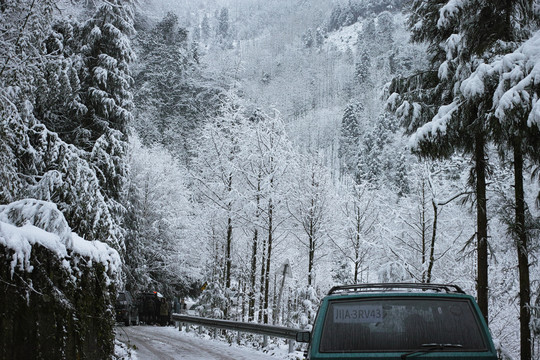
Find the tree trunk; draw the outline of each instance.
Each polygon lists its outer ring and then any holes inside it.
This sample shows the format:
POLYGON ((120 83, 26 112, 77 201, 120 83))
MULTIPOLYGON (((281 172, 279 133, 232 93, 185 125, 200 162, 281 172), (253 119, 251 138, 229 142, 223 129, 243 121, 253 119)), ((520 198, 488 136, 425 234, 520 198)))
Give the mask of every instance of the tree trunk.
POLYGON ((528 256, 528 252, 527 235, 525 225, 525 207, 524 196, 523 173, 523 155, 521 145, 521 139, 517 137, 513 140, 514 162, 515 194, 516 205, 515 206, 515 235, 518 258, 519 279, 520 327, 520 340, 521 360, 531 359, 531 331, 529 326, 531 317, 530 308, 530 282, 528 256))
MULTIPOLYGON (((231 211, 232 207, 232 203, 228 203, 228 209, 229 213, 227 225, 226 253, 225 286, 229 290, 231 283, 231 269, 232 261, 231 257, 232 239, 232 232, 233 232, 231 211)), ((232 191, 232 174, 229 174, 228 185, 228 189, 229 195, 232 191)))
POLYGON ((434 214, 433 223, 431 242, 430 247, 430 252, 429 263, 427 271, 427 278, 426 282, 429 283, 431 282, 432 271, 434 264, 435 259, 434 254, 435 242, 436 238, 437 228, 438 212, 437 205, 433 199, 432 202, 434 214))
POLYGON ((314 263, 315 243, 313 231, 313 223, 311 220, 310 227, 310 232, 308 236, 309 238, 309 252, 308 259, 309 257, 308 264, 308 287, 312 285, 313 279, 313 269, 314 263))
POLYGON ((358 283, 358 272, 360 265, 360 232, 362 227, 361 220, 361 216, 359 207, 357 207, 356 210, 356 226, 355 247, 355 259, 354 266, 355 264, 354 275, 354 284, 358 283))
POLYGON ((232 261, 231 257, 232 239, 232 218, 229 216, 228 220, 227 231, 226 255, 226 267, 225 286, 228 290, 229 289, 231 285, 231 269, 232 261))
POLYGON ((256 278, 257 258, 258 236, 258 222, 260 215, 260 175, 258 179, 256 201, 257 207, 255 216, 256 220, 256 223, 254 227, 253 234, 251 261, 250 284, 250 288, 248 310, 248 321, 254 321, 255 305, 255 286, 256 278))
POLYGON ((269 297, 269 277, 271 262, 272 243, 273 237, 273 227, 272 223, 273 219, 273 203, 271 197, 269 201, 268 216, 268 251, 266 261, 267 259, 266 266, 265 282, 264 301, 264 323, 268 325, 268 319, 269 297))
POLYGON ((422 195, 421 206, 421 212, 420 216, 421 232, 422 254, 421 253, 422 263, 422 283, 426 282, 426 273, 425 269, 426 259, 426 235, 427 231, 426 222, 426 204, 425 187, 426 187, 424 175, 423 174, 422 180, 421 197, 422 195))
POLYGON ((255 305, 255 287, 256 275, 257 257, 256 259, 257 252, 258 234, 258 230, 255 226, 253 233, 253 238, 251 260, 250 283, 248 313, 248 321, 254 321, 255 305))
POLYGON ((486 168, 485 149, 485 142, 484 135, 480 133, 476 135, 475 144, 475 159, 476 181, 477 218, 477 298, 478 304, 487 323, 488 320, 488 257, 487 228, 488 224, 486 206, 487 201, 486 196, 486 182, 485 175, 486 168))
POLYGON ((266 250, 267 246, 265 238, 263 237, 262 249, 261 266, 260 280, 259 305, 259 313, 258 318, 260 323, 262 323, 263 319, 264 307, 264 296, 265 288, 266 266, 266 250))
MULTIPOLYGON (((232 218, 231 213, 232 205, 229 201, 228 207, 229 215, 228 213, 227 228, 226 242, 225 251, 226 255, 225 262, 225 289, 230 289, 231 285, 231 278, 232 256, 232 241, 233 233, 232 218)), ((228 189, 229 195, 232 191, 232 174, 229 174, 228 185, 228 189)), ((229 302, 228 301, 224 311, 224 318, 228 319, 229 302)))

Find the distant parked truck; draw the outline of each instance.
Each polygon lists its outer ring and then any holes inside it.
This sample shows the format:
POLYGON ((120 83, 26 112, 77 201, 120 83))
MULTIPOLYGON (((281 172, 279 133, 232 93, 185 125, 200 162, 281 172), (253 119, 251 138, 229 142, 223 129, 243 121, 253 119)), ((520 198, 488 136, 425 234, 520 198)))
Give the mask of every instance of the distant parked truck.
POLYGON ((139 312, 137 304, 129 291, 123 291, 118 293, 115 305, 116 315, 116 321, 123 322, 126 326, 139 324, 139 312))
POLYGON ((137 300, 139 308, 139 318, 143 323, 151 325, 159 322, 160 304, 158 293, 154 291, 155 292, 144 292, 139 294, 137 300))

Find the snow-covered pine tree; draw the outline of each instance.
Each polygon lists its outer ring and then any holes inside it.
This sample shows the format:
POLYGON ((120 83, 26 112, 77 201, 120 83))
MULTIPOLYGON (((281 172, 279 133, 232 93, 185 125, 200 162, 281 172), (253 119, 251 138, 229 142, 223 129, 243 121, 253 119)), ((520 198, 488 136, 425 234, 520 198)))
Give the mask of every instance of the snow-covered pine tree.
POLYGON ((359 86, 368 87, 370 84, 370 78, 371 70, 370 72, 371 64, 371 58, 368 51, 366 47, 361 47, 360 51, 355 62, 355 72, 354 77, 356 82, 359 86))
POLYGON ((129 38, 134 33, 133 22, 133 10, 131 2, 112 0, 103 3, 97 10, 93 17, 86 21, 81 27, 83 66, 81 79, 82 101, 88 110, 81 120, 77 135, 76 144, 85 150, 90 151, 98 139, 110 129, 118 130, 124 136, 122 140, 126 141, 129 124, 132 118, 132 103, 131 86, 133 81, 129 65, 135 58, 129 38))
POLYGON ((315 43, 318 49, 319 47, 319 49, 323 46, 325 39, 325 34, 324 29, 320 28, 322 27, 317 27, 315 31, 315 43))
POLYGON ((97 173, 100 186, 110 213, 118 227, 119 243, 114 245, 118 250, 124 251, 123 230, 120 225, 125 212, 124 204, 128 172, 125 164, 128 128, 132 119, 132 100, 131 87, 133 82, 129 65, 135 58, 129 36, 134 34, 133 21, 133 4, 129 2, 115 0, 101 3, 92 17, 80 26, 80 50, 82 64, 80 72, 81 102, 88 110, 79 117, 79 123, 75 130, 74 144, 89 153, 88 159, 97 173))
POLYGON ((347 106, 344 111, 341 123, 339 148, 338 155, 341 160, 341 172, 344 173, 352 174, 357 165, 358 159, 359 142, 361 134, 361 116, 363 109, 363 105, 360 103, 352 103, 347 106))
POLYGON ((222 48, 229 48, 231 45, 231 33, 229 15, 229 10, 227 7, 223 7, 219 13, 218 22, 216 32, 217 40, 219 44, 220 44, 222 48))
POLYGON ((312 48, 314 44, 314 40, 312 30, 310 27, 303 35, 302 37, 302 41, 305 48, 312 48))
POLYGON ((429 68, 410 77, 394 79, 390 88, 391 95, 389 99, 390 108, 396 112, 408 134, 414 134, 411 140, 417 153, 433 158, 449 157, 455 149, 459 148, 470 154, 475 164, 475 179, 477 207, 478 301, 486 320, 488 315, 488 257, 486 195, 486 152, 487 134, 485 112, 490 106, 489 101, 480 101, 459 106, 453 100, 453 91, 468 73, 470 66, 474 65, 474 50, 467 46, 458 46, 462 37, 458 20, 447 21, 443 26, 439 26, 441 15, 447 15, 443 10, 447 0, 427 1, 415 0, 412 5, 412 15, 409 19, 409 28, 412 32, 412 41, 427 43, 430 60, 429 68))
MULTIPOLYGON (((118 249, 122 247, 118 233, 119 225, 111 215, 94 168, 89 163, 87 153, 66 142, 44 125, 62 122, 56 129, 64 130, 78 93, 75 62, 63 50, 72 38, 68 31, 62 34, 59 29, 51 30, 53 16, 57 15, 56 1, 21 1, 1 2, 0 17, 3 29, 0 38, 0 135, 2 146, 2 174, 0 182, 1 200, 6 210, 18 207, 20 224, 31 222, 36 225, 61 220, 70 238, 75 239, 72 230, 90 240, 103 240, 118 249), (44 204, 50 211, 40 211, 32 215, 29 208, 41 208, 44 204)), ((32 257, 28 262, 34 269, 27 274, 22 266, 17 277, 4 272, 1 279, 11 288, 19 289, 3 301, 2 315, 11 314, 9 328, 23 327, 22 331, 15 330, 15 337, 5 333, 3 348, 12 349, 23 358, 47 357, 54 358, 65 356, 77 358, 92 341, 85 354, 101 358, 106 357, 113 351, 113 323, 110 311, 117 278, 108 278, 106 272, 120 267, 118 253, 102 244, 82 245, 86 253, 79 256, 73 248, 74 243, 61 234, 66 258, 57 255, 61 245, 54 245, 54 251, 46 251, 52 244, 47 236, 47 246, 41 246, 33 240, 28 244, 32 257), (105 251, 116 255, 117 267, 100 262, 105 251), (27 323, 19 321, 29 313, 36 314, 36 318, 29 318, 27 323), (95 295, 80 297, 82 287, 95 295), (21 339, 27 342, 21 346, 12 339, 21 339), (100 259, 94 259, 89 253, 100 253, 100 259)), ((13 258, 12 250, 5 246, 5 253, 2 262, 8 264, 13 258)))
POLYGON ((398 191, 398 196, 404 196, 410 193, 410 188, 409 171, 408 164, 408 160, 404 152, 400 153, 396 168, 396 174, 394 178, 394 183, 398 191))
MULTIPOLYGON (((417 1, 413 3, 413 16, 409 19, 414 41, 425 41, 429 43, 432 67, 425 77, 422 73, 405 81, 395 81, 393 88, 406 95, 397 112, 405 118, 409 129, 417 129, 413 142, 420 151, 431 156, 439 156, 450 153, 454 147, 463 149, 472 155, 475 162, 476 195, 478 207, 478 299, 484 315, 488 317, 487 228, 485 185, 485 144, 492 139, 503 148, 513 149, 516 196, 516 236, 520 273, 520 290, 521 352, 522 359, 530 359, 531 349, 529 318, 530 288, 526 250, 527 238, 525 227, 525 208, 522 181, 524 148, 537 149, 538 128, 530 122, 526 125, 529 109, 533 106, 529 101, 517 102, 526 106, 508 106, 504 99, 500 110, 501 94, 509 89, 511 98, 516 93, 513 85, 519 83, 520 92, 526 89, 522 77, 512 78, 509 72, 498 79, 485 75, 496 73, 490 65, 485 65, 502 54, 512 52, 517 44, 529 35, 528 25, 534 14, 533 1, 494 1, 472 0, 459 3, 451 1, 425 2, 417 1), (493 118, 504 119, 508 110, 512 115, 512 122, 493 122, 493 118), (536 137, 531 143, 525 140, 531 136, 536 137), (436 110, 437 114, 428 110, 430 106, 436 110), (502 134, 514 134, 518 136, 507 136, 502 134), (440 81, 436 81, 435 70, 440 81)), ((533 151, 533 158, 537 158, 537 151, 533 151)), ((504 74, 505 70, 503 66, 499 71, 504 74)), ((390 103, 397 99, 396 93, 390 103)))
MULTIPOLYGON (((47 124, 59 131, 67 141, 74 139, 69 132, 76 127, 76 116, 85 112, 85 105, 79 102, 78 62, 76 52, 77 46, 73 26, 61 21, 51 28, 54 5, 48 1, 36 2, 19 2, 11 4, 2 13, 8 29, 17 29, 21 40, 16 44, 5 43, 7 51, 1 81, 2 130, 4 145, 10 149, 5 155, 8 159, 13 156, 14 160, 5 165, 6 173, 4 177, 10 184, 1 190, 6 200, 13 200, 28 197, 55 201, 66 216, 72 229, 85 238, 104 240, 120 251, 122 245, 120 219, 114 218, 113 211, 119 204, 110 204, 106 193, 96 174, 96 169, 89 165, 89 154, 67 144, 55 133, 42 124, 47 124), (11 13, 20 10, 27 15, 21 19, 11 13), (19 9, 25 4, 26 10, 19 9)), ((112 183, 111 192, 119 191, 112 183)), ((120 160, 115 169, 123 167, 120 160)), ((106 174, 101 170, 100 175, 106 174)))
MULTIPOLYGON (((463 81, 460 94, 465 101, 474 101, 479 98, 492 98, 493 104, 489 119, 489 130, 503 160, 507 159, 507 152, 511 152, 514 177, 514 221, 507 220, 509 231, 515 241, 518 257, 519 280, 521 351, 522 359, 529 358, 531 354, 530 306, 531 302, 529 249, 532 236, 529 228, 532 224, 527 218, 529 213, 524 184, 524 177, 527 172, 527 159, 536 164, 540 163, 540 124, 535 110, 539 91, 534 79, 536 73, 535 66, 537 58, 540 54, 536 49, 540 37, 537 25, 531 23, 538 19, 534 14, 532 1, 518 4, 503 4, 496 2, 484 8, 485 16, 496 16, 504 26, 492 28, 490 23, 483 24, 486 28, 482 29, 498 40, 497 47, 502 47, 506 51, 527 37, 531 37, 517 49, 501 58, 495 57, 485 64, 478 66, 469 78, 463 81)), ((474 32, 468 35, 467 41, 475 44, 479 41, 474 32)), ((466 8, 457 10, 457 15, 466 8)), ((490 46, 481 42, 482 46, 490 46)))
POLYGON ((49 130, 57 133, 67 143, 74 144, 80 124, 79 120, 86 114, 88 109, 81 101, 81 89, 80 78, 83 65, 79 49, 80 45, 79 36, 80 24, 75 21, 69 21, 60 18, 52 27, 50 33, 45 41, 47 57, 47 62, 41 66, 43 75, 39 78, 34 109, 34 114, 49 130))
POLYGON ((362 24, 363 25, 358 35, 357 48, 357 53, 360 54, 363 50, 369 58, 373 58, 375 56, 379 54, 379 48, 375 42, 377 38, 377 29, 375 23, 375 19, 371 17, 367 18, 369 19, 364 20, 362 24))
POLYGON ((376 188, 385 183, 387 179, 393 180, 394 169, 399 165, 395 161, 395 149, 387 147, 393 141, 395 132, 397 131, 396 117, 384 113, 379 115, 372 129, 364 133, 359 141, 360 145, 358 151, 358 162, 356 170, 356 177, 359 182, 367 182, 376 188))

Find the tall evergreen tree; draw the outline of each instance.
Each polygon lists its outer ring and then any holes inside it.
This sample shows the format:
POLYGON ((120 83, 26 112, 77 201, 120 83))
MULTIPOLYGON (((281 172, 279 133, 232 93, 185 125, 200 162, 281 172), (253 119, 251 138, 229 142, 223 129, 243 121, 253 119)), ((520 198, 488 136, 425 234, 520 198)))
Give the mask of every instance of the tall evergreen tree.
MULTIPOLYGON (((509 232, 515 241, 518 257, 519 282, 521 349, 522 359, 530 358, 532 341, 530 332, 531 300, 529 265, 530 231, 527 216, 528 211, 525 199, 524 176, 528 159, 537 165, 540 161, 540 125, 535 109, 539 93, 538 86, 534 83, 536 59, 540 54, 536 49, 540 36, 538 30, 535 35, 515 51, 501 58, 496 58, 492 61, 477 69, 462 85, 464 99, 489 96, 493 98, 493 105, 490 121, 490 128, 502 158, 507 160, 509 151, 512 155, 509 159, 513 166, 514 178, 514 221, 510 221, 509 232)), ((513 30, 514 37, 521 32, 513 30)), ((507 25, 507 29, 512 29, 512 25, 507 25)), ((507 18, 512 19, 515 14, 507 18)))
POLYGON ((62 139, 68 143, 74 144, 77 129, 80 124, 77 120, 86 114, 87 108, 81 101, 81 91, 80 77, 82 73, 82 58, 79 50, 80 44, 79 32, 80 27, 78 22, 62 19, 53 25, 50 33, 45 42, 48 59, 47 63, 43 65, 42 71, 44 76, 39 83, 34 113, 46 126, 50 130, 59 134, 62 139))
POLYGON ((54 2, 50 1, 19 0, 1 3, 0 20, 3 29, 0 35, 0 141, 1 145, 0 160, 0 202, 6 203, 20 199, 21 193, 29 180, 27 177, 34 167, 31 154, 29 140, 26 133, 27 129, 35 124, 35 119, 32 115, 35 92, 35 84, 40 82, 42 74, 41 68, 45 62, 45 54, 41 51, 43 42, 50 27, 54 2))
POLYGON ((359 141, 361 134, 361 128, 360 117, 363 110, 363 105, 360 103, 354 103, 347 106, 344 111, 341 123, 340 139, 338 155, 341 160, 342 171, 351 174, 356 167, 358 159, 359 141))
MULTIPOLYGON (((530 235, 526 220, 527 211, 525 199, 524 181, 525 159, 529 158, 538 164, 540 160, 540 123, 531 119, 534 104, 526 99, 536 99, 540 94, 540 90, 532 79, 534 71, 532 62, 528 59, 519 61, 508 68, 501 69, 498 90, 507 90, 499 100, 495 94, 495 105, 500 105, 494 116, 500 120, 492 121, 495 142, 497 143, 503 157, 507 150, 511 151, 513 155, 515 218, 511 233, 515 241, 517 252, 519 277, 520 337, 521 360, 530 359, 532 354, 531 313, 531 284, 529 271, 530 247, 529 241, 530 235), (503 98, 514 96, 520 92, 525 99, 521 104, 507 108, 503 98), (516 68, 522 69, 521 76, 513 77, 516 68)), ((509 42, 519 41, 526 33, 523 28, 516 26, 517 19, 522 19, 526 20, 531 16, 533 1, 527 1, 514 4, 506 4, 506 7, 500 10, 502 16, 505 20, 502 27, 506 32, 497 35, 504 41, 509 42)), ((526 48, 521 51, 526 56, 530 56, 526 48)), ((540 54, 536 53, 534 58, 540 54)))
POLYGON ((84 65, 81 86, 83 88, 82 101, 89 111, 82 117, 76 143, 81 147, 87 150, 91 149, 99 137, 106 133, 110 129, 118 130, 124 137, 125 142, 129 124, 131 120, 132 96, 130 89, 132 81, 129 65, 135 58, 128 36, 134 34, 133 21, 133 9, 130 2, 116 0, 105 2, 100 6, 94 16, 82 26, 83 45, 81 49, 84 65))
POLYGON ((474 56, 471 52, 458 51, 456 41, 462 36, 457 21, 448 22, 445 26, 439 26, 440 13, 448 1, 442 0, 426 2, 417 0, 412 3, 409 27, 412 32, 412 40, 416 42, 425 42, 429 44, 430 68, 405 79, 395 78, 389 90, 394 93, 389 100, 390 106, 402 120, 404 127, 409 134, 413 134, 414 150, 421 155, 436 158, 449 157, 457 147, 471 154, 475 164, 474 178, 476 186, 477 216, 478 302, 487 320, 488 314, 488 259, 486 197, 486 156, 485 151, 487 140, 485 109, 490 107, 489 101, 470 103, 460 107, 453 105, 453 90, 461 81, 471 66, 474 56))
POLYGON ((358 85, 366 87, 370 85, 370 78, 371 70, 370 72, 371 64, 371 58, 368 51, 366 47, 362 47, 359 53, 355 63, 355 79, 358 85))
POLYGON ((392 116, 388 116, 388 114, 381 114, 377 119, 373 128, 363 134, 360 140, 360 145, 358 151, 358 162, 355 175, 358 182, 369 182, 374 188, 378 188, 387 178, 392 180, 392 174, 396 172, 394 170, 399 165, 394 160, 395 153, 387 146, 392 140, 392 135, 396 130, 396 119, 392 116))
MULTIPOLYGON (((131 76, 130 65, 135 56, 128 36, 134 34, 133 21, 133 6, 131 2, 115 0, 102 3, 93 16, 81 26, 82 45, 80 49, 82 58, 81 81, 81 101, 88 111, 81 116, 74 143, 79 147, 90 152, 90 161, 95 168, 111 215, 120 228, 125 214, 124 208, 128 171, 126 164, 127 135, 132 117, 132 97, 131 88, 133 81, 131 76)), ((120 242, 120 250, 124 250, 123 238, 120 242)))
POLYGON ((310 27, 302 37, 302 41, 304 45, 304 47, 309 48, 313 47, 314 43, 314 40, 311 28, 310 27))
POLYGON ((231 35, 230 31, 230 27, 229 12, 228 8, 225 7, 220 10, 218 19, 217 32, 217 39, 221 46, 225 48, 225 47, 229 47, 229 43, 231 35))
MULTIPOLYGON (((522 180, 524 151, 531 148, 534 158, 538 152, 536 140, 528 140, 538 135, 537 128, 525 125, 528 112, 511 111, 515 120, 501 124, 493 123, 494 116, 500 118, 505 111, 492 111, 500 99, 496 94, 501 90, 490 91, 493 81, 479 84, 478 78, 490 72, 485 63, 493 61, 498 55, 513 51, 516 43, 527 37, 527 25, 533 14, 533 1, 490 1, 472 0, 458 3, 442 1, 425 3, 418 1, 413 3, 413 16, 410 23, 415 41, 427 41, 430 45, 432 67, 430 72, 405 81, 395 81, 393 88, 399 92, 409 85, 405 94, 416 103, 410 104, 406 99, 396 111, 409 119, 406 124, 415 130, 427 116, 427 125, 420 127, 415 136, 417 148, 424 154, 439 156, 446 154, 454 147, 461 148, 474 155, 478 217, 477 230, 478 250, 478 299, 484 315, 488 317, 487 306, 487 221, 485 199, 485 148, 488 140, 493 139, 503 147, 513 149, 516 199, 516 241, 519 255, 520 287, 521 359, 529 359, 531 354, 530 328, 528 263, 522 180), (440 81, 436 82, 435 70, 440 81), (431 109, 439 110, 436 115, 431 109), (437 47, 446 50, 441 52, 437 47)), ((502 75, 500 84, 507 84, 512 75, 502 75)))
POLYGON ((363 50, 370 58, 377 54, 377 44, 375 44, 377 37, 377 31, 374 18, 368 18, 363 22, 363 26, 361 30, 358 35, 357 49, 357 53, 362 53, 363 50))
POLYGON ((377 19, 377 38, 380 43, 381 48, 385 51, 391 50, 393 46, 393 33, 395 29, 394 19, 391 13, 387 11, 380 13, 377 19))
POLYGON ((209 18, 207 14, 205 14, 201 23, 201 37, 203 41, 203 42, 207 42, 209 40, 211 32, 210 22, 209 18))

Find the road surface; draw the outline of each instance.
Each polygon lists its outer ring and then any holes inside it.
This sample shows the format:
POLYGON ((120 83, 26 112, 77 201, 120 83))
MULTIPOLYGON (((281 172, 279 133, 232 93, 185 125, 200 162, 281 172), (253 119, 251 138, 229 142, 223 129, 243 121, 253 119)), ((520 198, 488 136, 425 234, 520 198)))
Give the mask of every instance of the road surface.
POLYGON ((118 326, 116 330, 116 338, 125 344, 129 344, 131 348, 136 347, 132 359, 143 360, 174 360, 178 359, 187 360, 281 360, 288 359, 287 350, 279 348, 273 351, 274 356, 265 353, 251 348, 242 347, 235 344, 231 345, 225 342, 207 338, 203 338, 196 336, 193 332, 189 333, 181 332, 176 328, 172 327, 148 326, 118 326))

